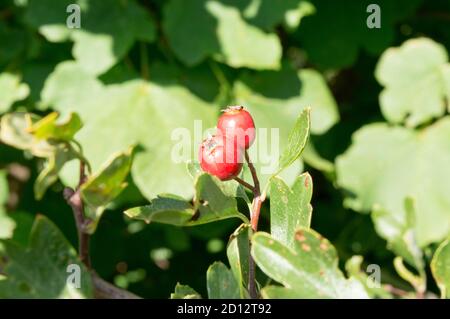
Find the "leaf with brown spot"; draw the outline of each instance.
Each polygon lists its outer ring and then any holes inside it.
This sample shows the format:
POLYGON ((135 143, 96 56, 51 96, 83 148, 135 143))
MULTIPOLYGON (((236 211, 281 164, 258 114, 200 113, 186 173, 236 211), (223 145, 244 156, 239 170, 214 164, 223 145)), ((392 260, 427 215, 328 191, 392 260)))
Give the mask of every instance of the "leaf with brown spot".
POLYGON ((264 298, 367 298, 368 296, 361 283, 353 278, 347 279, 338 267, 338 257, 335 249, 327 240, 311 229, 302 228, 292 236, 298 238, 302 238, 302 241, 294 240, 293 247, 289 247, 278 240, 273 239, 269 233, 257 232, 252 238, 252 255, 260 269, 271 278, 277 282, 281 283, 284 287, 274 286, 263 287, 261 293, 264 298), (325 250, 319 248, 325 244, 329 248, 325 250))
POLYGON ((297 178, 291 189, 287 185, 281 178, 277 177, 272 178, 270 185, 270 193, 271 199, 270 203, 271 225, 271 233, 275 239, 279 240, 290 247, 294 246, 294 232, 300 227, 310 228, 312 209, 310 202, 312 195, 312 182, 311 177, 307 172, 297 177, 297 178))

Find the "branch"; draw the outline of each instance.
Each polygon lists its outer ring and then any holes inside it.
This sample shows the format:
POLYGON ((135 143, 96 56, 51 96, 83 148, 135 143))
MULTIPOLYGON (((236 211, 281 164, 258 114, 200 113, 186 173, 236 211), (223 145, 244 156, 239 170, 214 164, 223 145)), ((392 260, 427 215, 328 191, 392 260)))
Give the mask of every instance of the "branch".
POLYGON ((78 234, 79 247, 78 251, 79 253, 80 259, 89 269, 91 266, 89 251, 89 245, 90 235, 86 231, 87 220, 84 213, 84 205, 81 196, 80 190, 80 186, 84 183, 86 179, 85 170, 85 166, 84 162, 80 161, 80 174, 78 187, 75 191, 68 187, 64 189, 63 195, 66 201, 71 207, 73 212, 78 234))
POLYGON ((392 294, 400 297, 404 297, 409 295, 410 293, 406 291, 393 286, 388 284, 387 284, 383 286, 385 290, 392 294))

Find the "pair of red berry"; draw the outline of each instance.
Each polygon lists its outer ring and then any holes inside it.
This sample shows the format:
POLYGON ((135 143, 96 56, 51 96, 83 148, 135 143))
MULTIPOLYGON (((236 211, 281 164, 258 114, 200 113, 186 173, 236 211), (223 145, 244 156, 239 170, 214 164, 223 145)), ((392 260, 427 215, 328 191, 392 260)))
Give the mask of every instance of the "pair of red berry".
POLYGON ((255 138, 255 126, 252 116, 241 106, 229 106, 219 118, 217 126, 217 134, 205 139, 200 146, 199 153, 199 160, 201 168, 206 172, 217 177, 222 180, 229 180, 235 178, 240 172, 243 165, 245 150, 251 146, 255 138))

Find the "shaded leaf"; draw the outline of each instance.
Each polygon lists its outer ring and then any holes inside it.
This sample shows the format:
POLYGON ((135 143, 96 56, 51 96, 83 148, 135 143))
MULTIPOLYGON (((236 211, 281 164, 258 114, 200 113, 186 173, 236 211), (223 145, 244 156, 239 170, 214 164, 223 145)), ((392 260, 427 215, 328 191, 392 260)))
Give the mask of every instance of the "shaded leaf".
POLYGON ((239 288, 233 275, 232 271, 227 268, 223 263, 219 262, 215 262, 208 268, 207 273, 207 290, 209 299, 239 299, 239 288))
POLYGON ((156 222, 170 224, 178 226, 185 226, 194 216, 195 212, 194 207, 183 199, 173 196, 161 195, 151 201, 149 205, 129 209, 124 212, 127 216, 131 218, 145 221, 147 223, 156 222))
POLYGON ((231 236, 227 248, 227 255, 231 270, 237 283, 240 283, 240 298, 244 299, 248 297, 248 293, 247 289, 249 281, 249 269, 250 247, 249 241, 251 229, 249 224, 242 224, 231 236))
POLYGON ((278 69, 282 49, 278 37, 273 33, 266 33, 262 30, 246 22, 242 17, 238 8, 215 1, 196 0, 187 2, 180 0, 172 0, 165 6, 163 26, 171 46, 178 58, 188 65, 195 65, 210 56, 233 67, 246 67, 258 69, 278 69), (197 35, 192 38, 192 34, 197 35))
POLYGON ((171 293, 170 298, 171 299, 201 299, 201 297, 199 293, 198 293, 192 288, 187 285, 183 285, 177 282, 174 293, 171 293))
POLYGON ((175 195, 160 195, 151 201, 149 205, 129 209, 124 212, 128 217, 143 220, 148 223, 154 222, 165 223, 180 226, 191 226, 203 224, 229 218, 241 218, 244 222, 248 222, 247 218, 238 211, 236 200, 234 195, 228 195, 223 192, 221 181, 207 174, 202 174, 197 179, 195 185, 196 192, 194 203, 187 202, 182 198, 175 195))
POLYGON ((80 66, 86 71, 97 75, 105 72, 125 56, 136 40, 154 41, 155 35, 155 26, 147 12, 134 1, 94 0, 61 0, 57 2, 50 0, 29 0, 25 16, 27 22, 38 30, 49 42, 62 42, 70 39, 74 42, 72 53, 80 66), (69 4, 78 4, 81 9, 81 28, 75 28, 71 29, 66 26, 66 21, 69 15, 65 12, 69 4))
POLYGON ((9 194, 9 189, 7 180, 6 171, 0 169, 0 239, 3 239, 12 237, 14 229, 15 229, 16 225, 15 221, 10 217, 7 214, 4 206, 7 202, 9 194))
POLYGON ((7 277, 0 281, 0 297, 5 298, 93 298, 91 278, 90 274, 83 264, 79 261, 75 249, 71 246, 57 227, 49 220, 45 217, 39 215, 36 219, 30 236, 29 245, 26 249, 10 241, 4 241, 3 243, 6 249, 7 263, 3 271, 7 277), (78 289, 74 283, 68 279, 69 272, 68 271, 70 265, 74 265, 80 269, 80 286, 78 289))
POLYGON ((297 31, 296 35, 301 42, 302 48, 306 50, 309 60, 323 68, 341 68, 352 65, 356 60, 361 49, 372 54, 377 54, 390 45, 394 39, 394 28, 397 23, 414 12, 422 0, 400 0, 396 1, 382 0, 375 2, 381 9, 380 28, 369 28, 366 21, 372 12, 367 12, 368 5, 375 3, 370 0, 353 1, 349 0, 342 2, 322 0, 316 0, 312 2, 316 9, 314 14, 305 17, 297 31))

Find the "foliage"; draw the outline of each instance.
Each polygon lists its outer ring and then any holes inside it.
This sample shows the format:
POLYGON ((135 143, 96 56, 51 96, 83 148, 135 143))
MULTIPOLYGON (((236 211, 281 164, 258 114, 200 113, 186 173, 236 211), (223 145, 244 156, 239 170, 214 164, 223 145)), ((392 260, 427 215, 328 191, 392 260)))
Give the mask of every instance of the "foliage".
POLYGON ((271 0, 59 0, 7 0, 0 4, 0 298, 133 298, 137 296, 179 299, 216 298, 388 298, 449 297, 450 173, 450 61, 449 4, 419 0, 377 1, 381 11, 381 29, 366 27, 371 1, 271 0), (243 105, 255 119, 256 136, 239 179, 224 182, 201 171, 197 161, 198 144, 210 133, 221 110, 228 105, 243 105), (80 9, 80 28, 68 28, 66 22, 74 17, 67 5, 76 4, 80 9), (79 289, 67 280, 69 264, 81 271, 79 289), (380 266, 381 285, 368 270, 373 265, 380 266))

